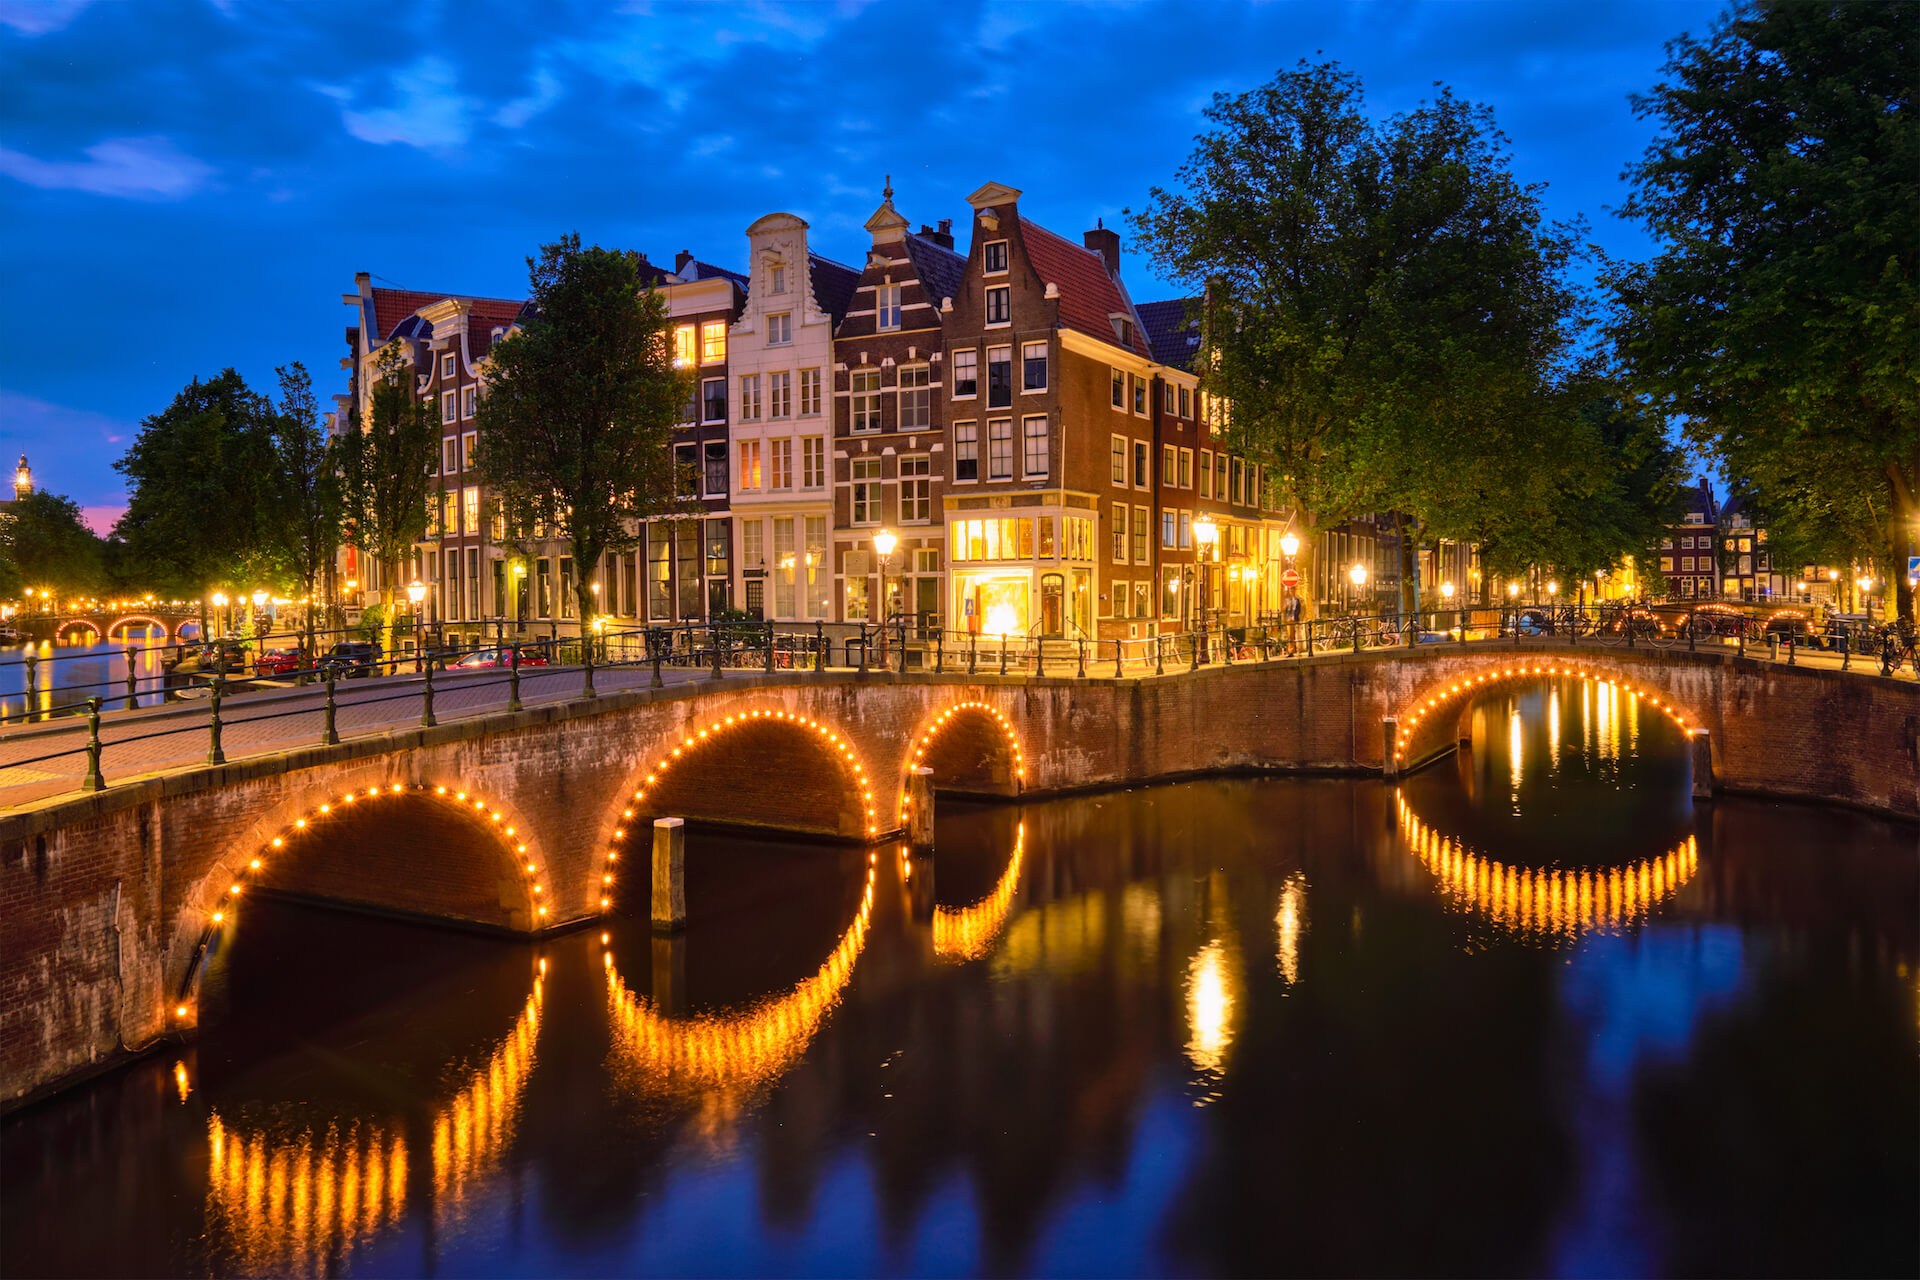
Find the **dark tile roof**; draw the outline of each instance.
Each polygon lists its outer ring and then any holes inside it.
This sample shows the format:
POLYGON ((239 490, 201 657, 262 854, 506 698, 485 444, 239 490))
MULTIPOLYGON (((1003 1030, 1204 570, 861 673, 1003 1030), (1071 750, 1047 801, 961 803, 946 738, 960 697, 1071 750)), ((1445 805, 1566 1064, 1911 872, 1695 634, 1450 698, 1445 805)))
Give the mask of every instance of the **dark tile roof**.
POLYGON ((387 341, 399 324, 422 308, 451 298, 469 303, 473 314, 510 320, 519 314, 524 303, 516 300, 406 290, 373 288, 372 293, 374 312, 374 329, 379 341, 387 341))
POLYGON ((857 270, 814 253, 809 253, 810 273, 815 301, 836 325, 845 315, 850 306, 860 275, 857 270))
POLYGON ((704 262, 696 259, 691 265, 694 269, 693 279, 704 279, 723 278, 731 281, 745 294, 749 288, 749 277, 743 273, 704 262))
POLYGON ((937 309, 943 299, 958 297, 966 268, 966 257, 928 238, 910 233, 903 238, 907 254, 930 301, 937 309))
POLYGON ((1191 371, 1199 349, 1200 334, 1197 313, 1198 299, 1175 299, 1142 303, 1135 305, 1154 359, 1162 364, 1191 371))
POLYGON ((1118 342, 1110 316, 1117 313, 1134 319, 1134 349, 1143 356, 1149 355, 1143 327, 1120 283, 1109 273, 1103 256, 1074 243, 1023 217, 1021 221, 1029 261, 1043 282, 1057 285, 1060 295, 1060 324, 1118 346, 1118 342))

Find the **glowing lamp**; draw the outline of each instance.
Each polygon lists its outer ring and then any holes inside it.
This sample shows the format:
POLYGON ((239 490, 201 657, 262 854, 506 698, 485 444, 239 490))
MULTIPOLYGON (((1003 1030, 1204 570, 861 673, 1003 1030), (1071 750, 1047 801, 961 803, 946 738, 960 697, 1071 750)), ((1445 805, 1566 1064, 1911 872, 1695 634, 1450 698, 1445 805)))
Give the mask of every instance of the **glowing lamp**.
POLYGON ((1290 531, 1282 535, 1280 542, 1280 547, 1284 556, 1291 558, 1297 553, 1299 545, 1299 539, 1290 531))
POLYGON ((1455 593, 1454 585, 1449 581, 1442 584, 1440 589, 1443 598, 1450 601, 1455 593))
POLYGON ((883 528, 873 535, 872 541, 875 549, 883 559, 891 556, 897 544, 897 536, 889 530, 883 528))
POLYGON ((1548 585, 1548 593, 1550 597, 1557 595, 1558 587, 1557 581, 1550 581, 1548 585))
POLYGON ((252 603, 256 609, 265 605, 268 599, 268 592, 263 589, 256 589, 251 596, 252 603))
POLYGON ((1218 539, 1218 527, 1210 516, 1203 515, 1193 522, 1192 533, 1197 543, 1203 547, 1211 548, 1218 539))
POLYGON ((1349 570, 1349 577, 1356 588, 1364 586, 1368 576, 1368 570, 1364 564, 1356 562, 1349 570))
POLYGON ((1519 584, 1514 582, 1507 583, 1507 593, 1510 598, 1517 596, 1519 589, 1519 584))
POLYGON ((211 597, 211 603, 216 607, 225 607, 228 602, 228 598, 224 592, 215 591, 211 597))
POLYGON ((426 587, 416 579, 409 583, 406 589, 409 598, 416 606, 423 600, 426 592, 426 587))

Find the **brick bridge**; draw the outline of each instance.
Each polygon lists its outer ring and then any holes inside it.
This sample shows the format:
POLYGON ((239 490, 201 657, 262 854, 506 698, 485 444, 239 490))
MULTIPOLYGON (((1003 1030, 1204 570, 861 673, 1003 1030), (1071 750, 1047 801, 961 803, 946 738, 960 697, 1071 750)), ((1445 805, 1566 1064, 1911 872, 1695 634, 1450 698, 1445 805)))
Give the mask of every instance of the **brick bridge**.
POLYGON ((1580 648, 1535 643, 1421 649, 1237 665, 1135 680, 834 673, 752 676, 543 705, 131 780, 94 794, 51 797, 0 816, 0 1103, 11 1102, 194 1022, 200 964, 255 886, 523 934, 564 927, 646 897, 648 822, 665 814, 867 843, 901 830, 907 770, 925 764, 948 794, 1047 795, 1227 771, 1382 772, 1384 719, 1399 725, 1399 761, 1411 767, 1454 744, 1475 694, 1504 682, 1574 675, 1615 681, 1688 729, 1709 731, 1716 787, 1840 801, 1904 817, 1920 816, 1920 689, 1879 677, 1674 650, 1580 648))
POLYGON ((198 634, 201 621, 197 609, 142 605, 118 610, 91 610, 14 618, 13 625, 24 634, 36 640, 54 640, 77 632, 89 634, 94 641, 121 639, 144 629, 161 631, 170 642, 184 640, 183 629, 190 627, 198 634))

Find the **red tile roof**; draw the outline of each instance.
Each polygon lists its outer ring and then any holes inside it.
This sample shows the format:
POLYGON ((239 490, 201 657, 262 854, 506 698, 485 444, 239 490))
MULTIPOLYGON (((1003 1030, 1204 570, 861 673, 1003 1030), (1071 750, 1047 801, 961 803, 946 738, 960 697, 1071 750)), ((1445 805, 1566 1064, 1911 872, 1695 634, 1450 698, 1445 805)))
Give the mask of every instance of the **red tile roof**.
POLYGON ((1057 284, 1060 295, 1060 324, 1118 346, 1110 314, 1118 313, 1133 320, 1134 351, 1143 356, 1149 355, 1143 328, 1122 288, 1108 270, 1103 256, 1074 243, 1023 217, 1021 223, 1029 262, 1043 282, 1057 284))
MULTIPOLYGON (((407 290, 373 288, 372 292, 376 341, 385 341, 398 325, 421 308, 453 297, 471 303, 471 315, 485 318, 494 323, 511 321, 525 304, 519 301, 407 290)), ((490 332, 492 322, 483 328, 490 332)))

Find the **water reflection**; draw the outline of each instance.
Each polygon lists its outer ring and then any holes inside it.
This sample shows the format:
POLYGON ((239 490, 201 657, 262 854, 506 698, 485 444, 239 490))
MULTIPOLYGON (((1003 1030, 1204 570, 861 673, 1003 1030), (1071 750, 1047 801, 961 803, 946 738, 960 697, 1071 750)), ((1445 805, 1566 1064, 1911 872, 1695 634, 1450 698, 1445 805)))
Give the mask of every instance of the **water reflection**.
POLYGON ((932 922, 932 937, 935 954, 960 960, 974 960, 985 954, 1005 924, 1011 910, 1024 859, 1025 841, 1025 823, 1016 824, 1015 843, 1005 871, 984 900, 969 907, 959 909, 936 907, 932 922))
POLYGON ((88 697, 100 697, 106 710, 124 709, 128 696, 129 652, 134 680, 133 695, 137 706, 153 705, 165 699, 165 660, 176 653, 163 630, 142 630, 123 634, 113 640, 79 644, 60 644, 39 640, 0 649, 0 716, 19 716, 31 711, 62 715, 79 713, 88 697), (31 699, 25 658, 35 657, 31 699))
POLYGON ((1288 877, 1282 892, 1275 920, 1277 935, 1277 965, 1282 978, 1290 985, 1300 981, 1299 962, 1300 940, 1306 926, 1306 883, 1303 874, 1296 873, 1288 877))

